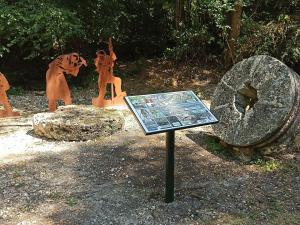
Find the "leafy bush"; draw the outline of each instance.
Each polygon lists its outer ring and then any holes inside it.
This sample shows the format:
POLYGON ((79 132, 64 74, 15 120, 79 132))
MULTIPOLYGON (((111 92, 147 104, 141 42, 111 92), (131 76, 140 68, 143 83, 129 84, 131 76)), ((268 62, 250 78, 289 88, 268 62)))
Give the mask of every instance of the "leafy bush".
POLYGON ((291 20, 288 15, 280 15, 277 21, 271 21, 267 23, 256 22, 249 18, 244 21, 242 27, 242 33, 241 37, 239 41, 239 57, 242 58, 248 57, 252 55, 259 54, 267 54, 279 59, 284 62, 292 66, 300 61, 300 28, 299 24, 295 21, 291 20))
POLYGON ((209 34, 206 27, 201 28, 203 29, 186 29, 180 32, 176 32, 175 36, 174 34, 174 39, 177 45, 173 48, 167 48, 165 51, 165 57, 173 59, 177 61, 198 61, 196 60, 200 58, 202 59, 204 55, 206 55, 208 51, 209 47, 208 46, 214 42, 215 38, 209 34))
POLYGON ((176 45, 172 48, 167 49, 166 54, 167 57, 172 58, 178 61, 186 60, 205 59, 207 56, 219 54, 223 51, 230 27, 227 24, 227 15, 232 9, 234 4, 234 0, 205 0, 201 1, 195 0, 190 0, 186 10, 187 11, 185 19, 181 25, 181 29, 173 34, 173 39, 176 45))
MULTIPOLYGON (((155 56, 160 54, 166 46, 168 40, 170 28, 168 13, 167 9, 164 5, 164 0, 147 1, 131 0, 89 0, 83 1, 75 0, 71 1, 57 0, 26 0, 20 1, 0 0, 0 70, 7 73, 9 79, 17 82, 27 84, 27 80, 43 79, 48 63, 58 55, 76 51, 82 54, 91 63, 101 41, 107 41, 109 37, 113 37, 113 43, 119 58, 123 58, 127 56, 137 59, 142 56, 155 56)), ((83 70, 84 73, 92 74, 93 66, 83 70)), ((76 82, 84 83, 82 76, 76 78, 76 82)))
POLYGON ((104 0, 71 1, 56 0, 52 1, 48 0, 28 0, 13 2, 6 0, 0 0, 1 15, 0 16, 0 59, 5 54, 15 50, 21 54, 21 58, 26 59, 34 59, 42 56, 45 60, 57 55, 72 50, 87 48, 92 51, 83 50, 87 52, 95 52, 101 40, 106 41, 109 37, 113 37, 115 46, 125 55, 144 56, 152 56, 161 53, 164 49, 168 40, 170 29, 170 21, 168 15, 168 10, 164 5, 164 0, 147 1, 129 0, 114 0, 110 1, 104 0))
POLYGON ((47 1, 26 0, 11 4, 4 1, 0 2, 1 13, 0 18, 0 57, 12 51, 18 52, 23 59, 32 59, 40 57, 47 59, 52 57, 59 53, 63 53, 67 45, 81 38, 84 38, 84 31, 80 20, 77 18, 75 13, 65 8, 60 8, 47 1))
MULTIPOLYGON (((80 0, 67 1, 63 0, 24 0, 20 1, 6 0, 0 0, 0 69, 5 72, 4 68, 11 68, 9 75, 13 73, 20 75, 24 74, 34 76, 40 79, 39 74, 44 73, 50 60, 58 55, 75 51, 82 53, 90 63, 102 41, 107 41, 108 37, 113 37, 113 42, 117 55, 121 58, 128 56, 132 58, 160 56, 163 51, 167 57, 178 61, 195 60, 207 60, 222 56, 224 50, 228 45, 228 34, 231 29, 228 25, 228 16, 237 0, 185 0, 183 19, 180 25, 175 27, 175 13, 176 9, 174 0, 80 0)), ((299 64, 300 52, 299 16, 300 0, 268 0, 264 1, 252 0, 243 0, 242 28, 237 48, 240 59, 256 54, 269 54, 293 66, 299 64)), ((86 71, 94 69, 90 66, 86 71)))
POLYGON ((152 56, 161 53, 165 48, 168 38, 170 29, 167 10, 164 7, 163 0, 144 1, 130 0, 116 0, 112 1, 99 0, 95 1, 83 2, 87 4, 90 10, 83 10, 77 9, 82 20, 85 24, 87 31, 90 35, 89 40, 90 43, 96 43, 100 40, 106 40, 112 36, 115 44, 121 54, 138 57, 141 56, 152 56), (89 16, 85 14, 90 13, 89 16))
MULTIPOLYGON (((275 0, 258 1, 254 0, 245 0, 241 1, 243 5, 241 32, 237 47, 238 59, 242 59, 257 54, 267 54, 276 57, 291 66, 294 66, 300 62, 300 32, 299 19, 300 1, 296 0, 285 0, 287 1, 275 0)), ((233 6, 239 0, 204 0, 200 1, 194 0, 185 1, 185 16, 178 31, 173 33, 173 37, 174 46, 166 49, 165 54, 168 58, 174 59, 178 61, 182 61, 199 59, 203 60, 213 58, 212 55, 221 56, 224 50, 227 46, 228 36, 230 29, 228 18, 229 13, 233 10, 233 6)))

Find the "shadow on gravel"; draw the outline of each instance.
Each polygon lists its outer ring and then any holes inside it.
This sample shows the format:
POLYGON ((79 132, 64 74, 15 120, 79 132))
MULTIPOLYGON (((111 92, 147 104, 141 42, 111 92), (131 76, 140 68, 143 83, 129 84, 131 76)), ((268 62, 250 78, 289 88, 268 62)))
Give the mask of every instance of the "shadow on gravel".
POLYGON ((44 141, 56 143, 58 142, 58 140, 52 139, 42 136, 37 135, 34 131, 34 129, 31 129, 27 131, 26 134, 31 136, 32 137, 37 138, 44 141))
POLYGON ((201 131, 199 132, 190 132, 185 135, 196 144, 201 147, 203 147, 208 151, 213 154, 227 161, 233 161, 236 159, 230 150, 220 144, 219 139, 215 136, 211 134, 206 132, 201 131))
POLYGON ((138 146, 138 143, 119 143, 102 145, 95 143, 78 143, 77 147, 64 152, 56 153, 44 153, 21 163, 0 165, 0 182, 0 224, 7 224, 22 221, 23 215, 39 215, 47 221, 41 224, 189 224, 230 224, 238 222, 242 224, 252 224, 254 220, 259 224, 265 224, 274 219, 289 215, 296 220, 299 212, 299 192, 295 191, 300 183, 295 180, 296 174, 266 173, 251 172, 246 167, 229 162, 210 154, 205 154, 206 150, 189 146, 176 148, 175 188, 176 192, 175 202, 168 204, 164 204, 165 158, 165 145, 154 138, 149 138, 149 146, 138 146))

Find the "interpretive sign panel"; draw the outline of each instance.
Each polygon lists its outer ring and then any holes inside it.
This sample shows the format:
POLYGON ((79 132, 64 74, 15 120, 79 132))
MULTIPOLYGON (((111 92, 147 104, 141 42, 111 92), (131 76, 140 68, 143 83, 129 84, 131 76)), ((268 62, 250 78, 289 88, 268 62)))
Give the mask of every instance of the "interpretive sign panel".
POLYGON ((196 95, 191 91, 182 91, 178 92, 174 92, 154 94, 133 96, 128 96, 124 98, 129 107, 133 112, 143 129, 146 135, 164 132, 198 126, 215 123, 219 122, 215 117, 196 95))

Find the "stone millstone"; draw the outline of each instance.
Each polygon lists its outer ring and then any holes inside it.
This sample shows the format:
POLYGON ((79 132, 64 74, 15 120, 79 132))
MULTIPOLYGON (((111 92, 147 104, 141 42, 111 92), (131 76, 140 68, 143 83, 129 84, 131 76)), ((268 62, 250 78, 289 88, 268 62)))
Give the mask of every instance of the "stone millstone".
POLYGON ((226 73, 216 89, 211 104, 211 110, 219 120, 219 123, 213 126, 215 134, 223 141, 233 146, 242 147, 262 147, 276 141, 281 138, 286 134, 292 135, 299 127, 299 84, 299 76, 287 66, 278 60, 269 56, 260 55, 249 58, 235 65, 231 70, 226 73))
POLYGON ((97 139, 98 138, 108 136, 122 129, 124 122, 123 116, 116 110, 99 109, 93 106, 79 106, 71 105, 69 106, 64 106, 60 107, 54 112, 41 113, 33 115, 33 126, 35 134, 39 136, 44 137, 51 139, 69 141, 81 141, 97 139))

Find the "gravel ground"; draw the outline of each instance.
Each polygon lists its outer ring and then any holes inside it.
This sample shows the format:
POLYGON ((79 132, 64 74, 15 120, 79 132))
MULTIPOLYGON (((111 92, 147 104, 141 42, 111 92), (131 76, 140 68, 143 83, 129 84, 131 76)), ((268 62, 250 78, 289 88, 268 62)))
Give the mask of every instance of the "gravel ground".
MULTIPOLYGON (((76 224, 180 224, 184 225, 193 224, 300 224, 300 166, 294 154, 288 154, 264 164, 260 159, 250 165, 226 156, 223 152, 218 151, 217 144, 211 142, 211 127, 195 128, 176 132, 175 202, 168 204, 164 203, 165 163, 165 135, 145 136, 129 111, 123 111, 126 122, 124 130, 117 134, 99 141, 73 142, 59 142, 41 139, 32 135, 31 120, 33 113, 46 111, 47 107, 43 93, 26 93, 22 96, 10 96, 12 105, 23 114, 21 118, 0 119, 0 201, 0 224, 18 224, 22 225, 45 224, 71 225, 76 224)), ((86 90, 85 94, 75 93, 76 103, 89 104, 89 99, 83 96, 90 96, 86 90)))
MULTIPOLYGON (((271 158, 267 161, 258 157, 251 163, 244 163, 234 158, 212 138, 212 130, 210 126, 176 131, 175 170, 175 201, 168 204, 164 203, 165 173, 165 162, 166 158, 164 134, 145 136, 129 111, 124 111, 125 125, 124 131, 98 141, 75 142, 60 142, 37 138, 32 131, 32 117, 34 113, 47 111, 47 104, 44 92, 25 92, 20 96, 10 96, 11 103, 23 117, 0 119, 0 225, 62 225, 87 224, 111 225, 142 224, 152 225, 161 224, 200 225, 247 224, 251 225, 255 224, 300 225, 300 153, 291 153, 271 158)), ((193 89, 202 99, 209 100, 218 79, 221 75, 214 67, 176 66, 172 63, 145 61, 146 66, 141 75, 132 75, 129 68, 135 65, 128 65, 128 77, 123 80, 128 94, 154 93, 160 91, 182 90, 193 89)), ((91 98, 97 96, 94 86, 93 90, 72 89, 74 104, 91 104, 91 98)))

